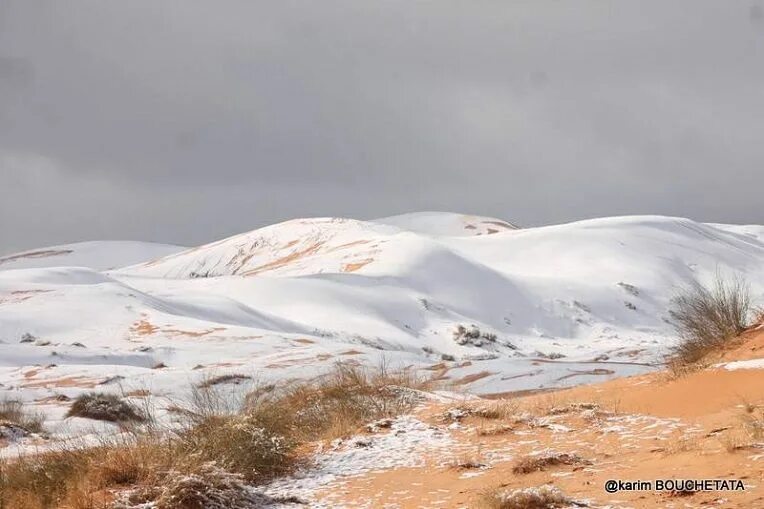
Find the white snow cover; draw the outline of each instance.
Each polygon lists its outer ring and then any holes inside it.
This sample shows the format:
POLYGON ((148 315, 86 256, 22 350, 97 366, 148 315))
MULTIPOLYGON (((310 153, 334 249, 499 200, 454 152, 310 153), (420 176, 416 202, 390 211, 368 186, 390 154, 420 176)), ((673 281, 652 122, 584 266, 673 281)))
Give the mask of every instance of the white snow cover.
POLYGON ((491 234, 519 228, 508 222, 488 217, 442 212, 419 212, 387 217, 373 220, 372 222, 394 226, 404 230, 427 235, 444 236, 471 236, 491 234))
POLYGON ((70 266, 78 266, 90 268, 96 270, 106 270, 144 262, 163 256, 178 252, 187 248, 173 245, 132 241, 92 241, 42 248, 9 255, 0 255, 0 270, 70 266))
POLYGON ((721 368, 732 371, 744 369, 764 369, 764 358, 760 358, 756 359, 744 360, 739 361, 735 361, 727 363, 722 363, 712 366, 716 368, 721 368))
POLYGON ((197 381, 212 374, 239 373, 261 382, 311 376, 342 360, 420 367, 445 366, 450 377, 478 394, 585 383, 649 370, 659 361, 674 339, 668 313, 671 298, 688 282, 711 279, 717 270, 747 276, 757 299, 764 289, 764 246, 755 227, 712 226, 685 219, 655 216, 603 218, 541 228, 488 230, 488 225, 509 223, 488 218, 430 213, 368 221, 331 218, 300 219, 274 225, 185 251, 162 253, 160 258, 111 271, 90 268, 54 267, 0 271, 0 397, 17 397, 36 402, 50 418, 50 431, 66 433, 80 424, 62 418, 68 406, 51 398, 61 393, 71 397, 88 390, 123 391, 148 388, 155 396, 176 398, 197 381))

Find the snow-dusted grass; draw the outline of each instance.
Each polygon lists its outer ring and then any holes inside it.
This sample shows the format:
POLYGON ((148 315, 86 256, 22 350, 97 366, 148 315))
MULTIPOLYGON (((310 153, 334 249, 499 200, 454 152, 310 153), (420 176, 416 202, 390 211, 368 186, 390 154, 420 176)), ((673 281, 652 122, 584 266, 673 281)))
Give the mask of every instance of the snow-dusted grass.
MULTIPOLYGON (((158 509, 186 509, 190 507, 257 507, 264 499, 245 486, 261 484, 291 471, 302 463, 295 449, 307 441, 344 436, 357 432, 367 422, 396 416, 412 408, 422 397, 419 389, 423 384, 408 372, 394 372, 383 368, 369 369, 340 364, 331 372, 309 382, 297 382, 281 389, 270 387, 253 391, 239 410, 233 413, 223 411, 228 405, 214 403, 215 398, 228 396, 213 393, 215 385, 194 390, 208 392, 207 397, 194 399, 196 405, 175 414, 181 420, 171 429, 133 429, 131 433, 103 439, 94 448, 76 444, 48 452, 0 461, 0 507, 91 509, 84 494, 116 489, 124 507, 154 507, 158 509)), ((96 406, 101 417, 101 394, 88 395, 86 406, 96 406)), ((107 400, 116 404, 123 401, 113 396, 107 400)))
MULTIPOLYGON (((487 509, 556 509, 570 506, 574 501, 557 488, 549 485, 543 485, 538 487, 523 488, 511 491, 501 490, 495 490, 485 493, 481 499, 481 506, 487 509)), ((585 504, 576 504, 580 507, 585 507, 585 504)))
POLYGON ((542 451, 542 452, 525 456, 519 459, 515 464, 513 468, 513 473, 518 474, 527 474, 538 471, 543 471, 550 467, 561 465, 572 465, 589 464, 591 463, 575 453, 565 453, 554 451, 542 451))
POLYGON ((144 422, 147 418, 138 407, 121 397, 113 394, 108 394, 91 392, 78 396, 71 405, 67 413, 67 417, 79 417, 114 422, 144 422))

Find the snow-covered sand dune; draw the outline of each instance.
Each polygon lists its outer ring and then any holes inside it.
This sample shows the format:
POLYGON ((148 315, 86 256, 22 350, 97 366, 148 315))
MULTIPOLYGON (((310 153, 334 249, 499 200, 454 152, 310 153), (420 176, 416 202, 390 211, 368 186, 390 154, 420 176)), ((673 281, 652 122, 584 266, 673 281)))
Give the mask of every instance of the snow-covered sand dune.
POLYGON ((708 280, 717 272, 742 274, 750 280, 756 297, 764 292, 764 227, 701 224, 687 219, 652 216, 605 218, 549 227, 520 229, 497 219, 441 213, 422 213, 370 221, 331 218, 299 219, 267 227, 185 251, 169 246, 122 247, 133 244, 96 244, 97 248, 71 250, 83 256, 11 257, 11 264, 44 260, 48 267, 0 271, 0 395, 38 401, 56 423, 66 408, 50 397, 59 394, 72 396, 96 386, 104 390, 150 389, 155 395, 175 397, 195 381, 212 374, 241 373, 259 381, 309 376, 340 360, 376 363, 382 358, 393 365, 426 368, 476 392, 489 393, 583 383, 646 370, 659 361, 672 341, 668 310, 671 299, 681 287, 695 280, 708 280), (85 267, 50 267, 54 260, 85 267), (109 271, 119 259, 126 267, 109 271), (149 262, 143 254, 154 252, 149 262))
POLYGON ((178 246, 154 243, 131 241, 91 241, 36 249, 9 255, 0 255, 0 271, 5 270, 32 268, 40 268, 62 266, 80 266, 98 270, 106 270, 144 262, 186 249, 178 246))

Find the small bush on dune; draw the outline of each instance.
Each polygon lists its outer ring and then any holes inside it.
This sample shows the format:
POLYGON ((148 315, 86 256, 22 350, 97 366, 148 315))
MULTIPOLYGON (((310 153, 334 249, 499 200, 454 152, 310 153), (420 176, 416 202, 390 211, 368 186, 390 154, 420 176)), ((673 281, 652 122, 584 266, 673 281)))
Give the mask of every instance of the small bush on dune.
POLYGON ((753 310, 749 285, 739 276, 728 280, 717 274, 712 286, 708 287, 695 283, 674 299, 674 307, 671 312, 675 327, 680 339, 679 343, 672 351, 671 365, 675 370, 699 361, 710 352, 721 347, 731 339, 742 333, 747 327, 750 316, 753 310))
POLYGON ((202 463, 212 462, 229 471, 240 475, 249 482, 259 482, 288 471, 293 462, 292 451, 297 443, 282 434, 282 430, 274 429, 259 419, 256 413, 247 413, 240 415, 207 417, 177 435, 178 454, 202 463))
POLYGON ((247 404, 251 411, 259 415, 260 419, 301 440, 308 440, 320 438, 333 438, 354 432, 366 423, 387 417, 394 417, 410 411, 422 398, 418 390, 427 384, 411 373, 404 371, 392 373, 383 366, 374 370, 339 363, 332 372, 314 381, 294 384, 284 389, 257 394, 249 398, 247 404))
POLYGON ((147 419, 140 410, 133 404, 115 395, 100 393, 87 393, 76 398, 66 415, 68 417, 80 417, 113 422, 142 422, 147 419))
POLYGON ((195 471, 190 473, 185 473, 174 471, 170 472, 161 491, 155 502, 156 509, 254 509, 255 500, 244 484, 241 476, 226 471, 212 464, 204 464, 195 471))
POLYGON ((525 456, 518 461, 513 468, 513 473, 518 474, 527 474, 538 471, 542 471, 551 466, 566 465, 591 464, 591 462, 585 460, 576 454, 561 453, 553 452, 547 452, 542 454, 525 456))
POLYGON ((563 494, 558 488, 548 485, 544 485, 539 487, 525 488, 519 489, 512 491, 494 491, 484 494, 481 501, 483 506, 487 509, 556 509, 566 507, 573 505, 584 506, 584 504, 579 504, 563 494))

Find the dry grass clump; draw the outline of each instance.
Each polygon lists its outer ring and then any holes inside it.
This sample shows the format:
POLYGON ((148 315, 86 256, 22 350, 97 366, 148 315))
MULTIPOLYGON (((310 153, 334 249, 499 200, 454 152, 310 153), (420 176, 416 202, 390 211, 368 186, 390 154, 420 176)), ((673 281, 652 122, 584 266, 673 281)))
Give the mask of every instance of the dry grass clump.
MULTIPOLYGON (((190 472, 183 472, 172 470, 168 473, 162 485, 149 487, 142 492, 132 493, 132 499, 127 503, 139 504, 144 500, 153 501, 155 509, 252 509, 256 507, 257 499, 247 488, 241 476, 227 471, 217 466, 213 463, 207 463, 190 472)), ((122 507, 130 507, 125 503, 122 507)))
MULTIPOLYGON (((29 433, 39 433, 43 431, 43 425, 44 419, 41 414, 34 412, 30 412, 25 409, 24 405, 20 400, 12 399, 2 399, 0 402, 0 425, 7 423, 16 426, 29 433)), ((0 438, 3 438, 1 431, 0 438)))
MULTIPOLYGON (((172 429, 136 428, 118 438, 106 439, 96 448, 60 451, 0 461, 0 509, 100 509, 106 506, 103 499, 95 501, 99 493, 115 493, 118 500, 114 508, 154 507, 161 509, 251 508, 264 506, 265 501, 244 488, 246 484, 258 484, 288 472, 298 465, 297 447, 309 440, 339 436, 353 432, 372 420, 384 428, 384 420, 409 411, 422 397, 417 389, 425 385, 408 372, 393 373, 385 369, 370 370, 339 364, 334 371, 316 380, 290 384, 286 388, 264 387, 252 392, 239 409, 231 411, 230 395, 216 392, 214 385, 206 388, 192 387, 193 405, 175 413, 180 422, 172 429)), ((147 418, 148 413, 118 397, 92 393, 76 399, 68 414, 118 422, 147 418)))
POLYGON ((77 397, 68 411, 65 417, 79 417, 112 422, 144 422, 146 417, 140 409, 128 401, 116 395, 110 394, 91 392, 77 397))
POLYGON ((486 420, 508 419, 514 417, 518 410, 518 406, 516 402, 505 400, 489 401, 485 401, 465 403, 448 409, 442 414, 441 419, 446 422, 458 422, 468 417, 475 417, 486 420))
POLYGON ((391 372, 383 366, 376 369, 368 369, 346 364, 338 364, 332 372, 312 382, 293 384, 279 390, 251 392, 247 400, 247 407, 256 411, 259 419, 268 421, 273 426, 286 428, 288 434, 300 440, 342 437, 354 432, 369 422, 406 413, 422 400, 420 389, 427 387, 427 382, 406 371, 391 372))
POLYGON ((261 482, 272 477, 286 473, 294 464, 293 450, 297 442, 288 436, 288 430, 282 425, 274 427, 272 422, 261 419, 257 411, 239 415, 208 417, 176 435, 177 454, 201 463, 213 462, 225 470, 239 475, 248 482, 261 482))
POLYGON ((741 422, 723 436, 720 440, 728 452, 735 452, 743 450, 758 449, 764 449, 764 409, 747 403, 745 411, 741 418, 741 422))
POLYGON ((575 505, 583 508, 585 505, 574 501, 562 493, 558 488, 547 485, 543 485, 538 487, 532 487, 519 489, 512 491, 493 490, 484 494, 481 498, 481 506, 487 509, 556 509, 575 505))
POLYGON ((75 451, 56 451, 37 455, 24 456, 13 460, 0 460, 0 508, 17 509, 44 509, 60 507, 66 499, 78 490, 78 481, 86 470, 88 453, 79 453, 75 451))
POLYGON ((720 348, 739 335, 747 328, 753 309, 750 287, 740 275, 727 280, 718 273, 711 287, 707 287, 696 283, 685 289, 683 293, 674 299, 674 306, 670 313, 674 321, 674 325, 680 339, 679 344, 673 349, 670 367, 678 374, 685 371, 687 367, 697 363, 710 352, 720 348))
POLYGON ((538 471, 543 471, 548 467, 562 465, 572 465, 590 464, 592 463, 576 454, 562 453, 550 451, 540 454, 523 456, 515 465, 512 471, 516 474, 527 474, 538 471))

